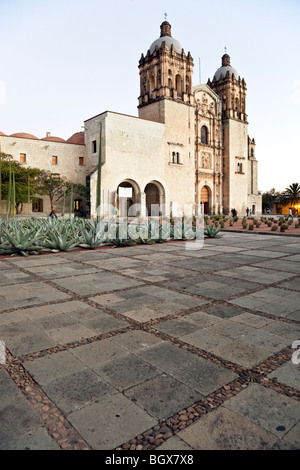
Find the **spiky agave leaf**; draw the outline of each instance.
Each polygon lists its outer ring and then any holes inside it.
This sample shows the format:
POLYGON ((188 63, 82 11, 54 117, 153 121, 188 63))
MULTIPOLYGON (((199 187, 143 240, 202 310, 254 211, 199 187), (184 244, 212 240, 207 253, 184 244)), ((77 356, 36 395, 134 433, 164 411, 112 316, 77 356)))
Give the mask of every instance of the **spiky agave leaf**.
POLYGON ((223 236, 219 233, 220 231, 220 227, 215 227, 212 223, 209 227, 207 224, 204 230, 204 236, 208 238, 219 238, 223 236))

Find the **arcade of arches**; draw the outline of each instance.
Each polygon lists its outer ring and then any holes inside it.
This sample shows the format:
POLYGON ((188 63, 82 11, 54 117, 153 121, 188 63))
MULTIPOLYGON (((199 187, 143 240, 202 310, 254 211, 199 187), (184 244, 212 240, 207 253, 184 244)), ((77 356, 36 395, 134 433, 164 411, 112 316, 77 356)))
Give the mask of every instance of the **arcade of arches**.
POLYGON ((157 182, 151 182, 146 185, 143 193, 140 189, 139 185, 135 182, 130 180, 126 180, 119 184, 116 195, 117 195, 116 206, 119 215, 123 217, 128 216, 132 217, 148 215, 156 216, 163 215, 162 205, 165 203, 165 192, 163 186, 157 182))

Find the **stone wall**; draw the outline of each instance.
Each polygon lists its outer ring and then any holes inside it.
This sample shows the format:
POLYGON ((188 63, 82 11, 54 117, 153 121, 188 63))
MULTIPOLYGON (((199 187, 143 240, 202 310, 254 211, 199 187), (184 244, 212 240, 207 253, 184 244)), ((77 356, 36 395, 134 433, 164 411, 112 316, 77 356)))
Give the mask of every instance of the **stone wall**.
MULTIPOLYGON (((86 181, 86 156, 85 145, 80 145, 68 143, 47 141, 24 138, 11 137, 5 136, 0 136, 0 151, 12 156, 14 160, 20 162, 20 154, 26 154, 26 162, 21 164, 26 168, 37 168, 59 174, 75 184, 80 184, 85 185, 86 181), (52 164, 52 157, 57 157, 57 164, 52 164), (79 157, 83 157, 83 165, 79 165, 79 157)), ((50 204, 48 196, 43 196, 43 213, 49 214, 50 210, 50 204)), ((55 204, 55 208, 58 212, 62 210, 62 200, 55 204)), ((23 213, 28 213, 28 209, 24 204, 23 213)), ((0 206, 0 213, 5 213, 5 210, 0 206)), ((70 201, 68 198, 65 204, 69 205, 70 201)), ((30 212, 32 214, 32 206, 30 212)))

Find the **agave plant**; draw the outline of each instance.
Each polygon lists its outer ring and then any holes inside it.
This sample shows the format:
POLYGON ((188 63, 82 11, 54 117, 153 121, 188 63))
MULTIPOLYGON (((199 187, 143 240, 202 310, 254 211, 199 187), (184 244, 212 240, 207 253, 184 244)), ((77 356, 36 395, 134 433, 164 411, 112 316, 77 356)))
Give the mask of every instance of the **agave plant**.
POLYGON ((204 236, 208 238, 219 238, 223 236, 219 233, 220 231, 220 227, 215 227, 212 223, 210 226, 206 225, 205 229, 204 230, 204 236))
POLYGON ((70 237, 69 232, 61 233, 57 231, 52 231, 47 234, 47 238, 43 243, 43 251, 55 252, 64 251, 68 252, 73 250, 77 247, 79 243, 79 239, 77 238, 70 237))
POLYGON ((90 226, 82 231, 82 240, 80 244, 78 245, 82 248, 91 249, 95 249, 106 244, 106 240, 105 240, 103 231, 99 229, 96 225, 89 224, 90 226))
POLYGON ((21 255, 25 256, 38 254, 38 251, 42 249, 40 243, 42 239, 42 235, 40 231, 23 231, 15 227, 10 229, 12 231, 6 230, 3 231, 2 239, 2 243, 0 245, 0 254, 13 255, 11 256, 21 255))

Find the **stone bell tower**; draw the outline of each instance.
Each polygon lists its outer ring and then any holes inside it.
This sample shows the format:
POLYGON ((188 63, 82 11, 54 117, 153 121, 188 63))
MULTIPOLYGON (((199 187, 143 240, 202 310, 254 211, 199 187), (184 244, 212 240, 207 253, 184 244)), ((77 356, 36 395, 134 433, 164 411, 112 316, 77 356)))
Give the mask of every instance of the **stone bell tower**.
POLYGON ((246 85, 245 80, 240 77, 237 72, 231 65, 229 56, 226 52, 222 58, 222 63, 220 68, 216 72, 212 81, 208 80, 208 85, 214 92, 218 94, 222 101, 223 153, 223 172, 224 176, 223 185, 223 202, 224 212, 228 213, 235 208, 239 215, 244 215, 248 204, 248 124, 246 110, 246 85))
POLYGON ((177 102, 189 104, 193 102, 192 86, 193 62, 190 52, 186 55, 180 43, 171 36, 171 26, 169 22, 165 21, 160 26, 161 33, 159 38, 152 43, 146 55, 142 54, 139 64, 140 76, 139 117, 154 120, 160 122, 165 122, 165 118, 159 111, 160 106, 148 106, 159 102, 165 99, 173 100, 177 102))
POLYGON ((192 88, 193 60, 189 51, 186 55, 180 43, 171 36, 171 24, 165 20, 160 27, 160 37, 152 43, 146 55, 142 54, 139 64, 140 82, 140 92, 138 110, 140 118, 157 122, 164 125, 164 138, 165 142, 164 159, 161 163, 164 167, 165 176, 167 183, 166 195, 170 205, 171 214, 174 214, 176 203, 195 204, 195 179, 194 154, 195 130, 194 121, 195 117, 194 98, 192 88))

